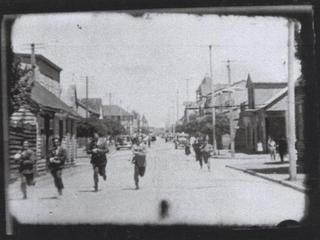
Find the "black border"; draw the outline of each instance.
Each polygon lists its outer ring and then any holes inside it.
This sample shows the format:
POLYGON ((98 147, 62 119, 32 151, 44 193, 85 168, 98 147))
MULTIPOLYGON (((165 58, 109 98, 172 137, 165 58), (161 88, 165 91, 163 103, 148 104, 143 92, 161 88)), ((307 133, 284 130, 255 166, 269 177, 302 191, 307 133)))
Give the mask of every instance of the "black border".
MULTIPOLYGON (((306 82, 305 124, 306 154, 305 160, 308 173, 307 185, 312 188, 309 194, 310 202, 305 217, 300 227, 278 228, 257 227, 249 228, 223 228, 208 226, 188 226, 184 225, 168 226, 145 226, 141 227, 130 225, 67 225, 43 225, 39 226, 29 225, 20 225, 13 221, 15 236, 5 236, 5 202, 4 179, 0 177, 0 239, 8 238, 13 239, 116 239, 243 239, 313 239, 320 236, 320 183, 319 179, 320 167, 320 107, 320 76, 318 71, 320 51, 320 44, 317 40, 320 35, 320 4, 316 1, 282 0, 278 1, 274 0, 236 0, 232 1, 224 0, 217 1, 199 0, 162 0, 111 0, 107 1, 101 0, 0 0, 0 19, 3 20, 3 15, 14 14, 92 11, 114 11, 131 10, 131 14, 138 17, 142 15, 143 10, 154 10, 161 9, 165 12, 170 11, 177 12, 182 11, 204 13, 212 12, 212 7, 232 7, 225 10, 230 14, 240 12, 234 7, 250 7, 239 11, 244 15, 263 15, 292 17, 307 25, 303 28, 301 36, 305 45, 302 50, 302 69, 306 82), (310 4, 313 8, 313 15, 308 11, 302 11, 298 13, 292 8, 288 10, 288 6, 300 6, 310 4), (254 6, 273 6, 273 8, 257 10, 249 9, 254 6), (199 8, 198 12, 195 8, 199 8)), ((0 132, 1 136, 0 147, 1 158, 0 169, 2 174, 5 167, 4 161, 7 150, 7 143, 5 138, 7 131, 7 116, 5 107, 7 103, 4 93, 7 91, 6 84, 2 81, 0 87, 1 94, 0 103, 2 107, 0 122, 0 132)), ((3 27, 2 23, 1 28, 1 46, 4 51, 3 27)), ((5 57, 1 55, 1 66, 6 65, 5 57)), ((0 74, 2 80, 4 72, 4 68, 2 67, 0 74)))

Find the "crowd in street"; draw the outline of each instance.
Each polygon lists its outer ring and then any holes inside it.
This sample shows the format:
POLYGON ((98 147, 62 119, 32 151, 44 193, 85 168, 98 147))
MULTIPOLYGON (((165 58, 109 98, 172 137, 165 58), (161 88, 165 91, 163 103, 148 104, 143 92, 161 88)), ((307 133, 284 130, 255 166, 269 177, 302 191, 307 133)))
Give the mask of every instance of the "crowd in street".
MULTIPOLYGON (((107 165, 107 153, 109 153, 109 143, 108 139, 95 132, 86 149, 87 154, 89 154, 93 172, 93 187, 96 192, 99 190, 99 175, 105 182, 107 179, 106 169, 107 165)), ((27 198, 27 186, 35 186, 34 173, 35 153, 30 147, 28 141, 23 141, 22 148, 14 157, 19 164, 20 185, 24 200, 27 198)), ((192 155, 192 149, 194 154, 195 159, 199 164, 201 170, 205 164, 209 172, 211 169, 210 158, 213 153, 213 147, 209 142, 209 136, 188 136, 183 139, 182 144, 188 160, 192 155)), ((52 148, 48 151, 48 167, 53 178, 53 181, 59 196, 63 195, 63 190, 64 186, 62 178, 62 171, 67 158, 67 151, 61 146, 61 142, 58 138, 54 138, 52 142, 53 144, 52 148)), ((151 142, 150 137, 146 138, 141 135, 136 135, 131 138, 132 144, 132 158, 129 159, 133 165, 133 176, 135 188, 139 190, 139 178, 144 176, 146 169, 147 144, 151 148, 151 142)), ((287 150, 287 146, 285 140, 281 140, 277 144, 272 138, 268 138, 268 149, 270 154, 271 160, 276 160, 276 153, 278 152, 282 163, 287 150)), ((176 149, 179 141, 180 141, 177 136, 173 139, 176 149)))
MULTIPOLYGON (((106 171, 107 163, 107 153, 109 153, 109 140, 98 133, 94 133, 92 138, 89 143, 86 150, 90 157, 90 162, 92 166, 93 172, 94 191, 97 192, 99 188, 99 175, 105 182, 107 179, 106 171)), ((27 199, 27 187, 35 185, 34 175, 35 171, 34 167, 36 158, 35 153, 31 148, 28 141, 23 141, 21 150, 14 156, 15 161, 19 164, 20 187, 23 195, 23 199, 27 199)), ((59 196, 63 196, 63 190, 64 186, 62 178, 62 171, 67 158, 67 153, 66 149, 62 147, 60 139, 54 138, 52 142, 53 144, 52 148, 48 151, 48 168, 52 175, 54 184, 57 190, 59 196)), ((144 176, 146 169, 146 143, 151 147, 150 138, 144 140, 141 136, 135 136, 132 140, 133 145, 132 150, 133 157, 130 159, 134 167, 134 181, 136 189, 139 189, 139 178, 144 176)))
MULTIPOLYGON (((188 158, 191 154, 191 149, 192 147, 194 153, 195 159, 199 164, 201 169, 202 169, 204 164, 206 164, 209 171, 210 171, 210 156, 211 156, 213 152, 213 148, 211 144, 209 144, 209 137, 207 136, 192 136, 190 137, 188 136, 183 138, 183 143, 185 150, 185 154, 186 154, 188 158)), ((174 140, 175 145, 177 146, 179 140, 177 136, 174 140)))

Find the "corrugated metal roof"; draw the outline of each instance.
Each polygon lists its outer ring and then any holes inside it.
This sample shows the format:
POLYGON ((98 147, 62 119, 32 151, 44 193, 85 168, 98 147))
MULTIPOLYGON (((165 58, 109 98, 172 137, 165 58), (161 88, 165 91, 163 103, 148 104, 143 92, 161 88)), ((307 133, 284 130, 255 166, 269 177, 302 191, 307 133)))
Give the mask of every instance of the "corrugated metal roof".
POLYGON ((57 110, 61 110, 70 114, 74 116, 75 117, 80 117, 77 112, 76 112, 59 98, 39 83, 36 81, 34 81, 34 85, 31 92, 31 99, 40 105, 46 107, 51 108, 57 110))

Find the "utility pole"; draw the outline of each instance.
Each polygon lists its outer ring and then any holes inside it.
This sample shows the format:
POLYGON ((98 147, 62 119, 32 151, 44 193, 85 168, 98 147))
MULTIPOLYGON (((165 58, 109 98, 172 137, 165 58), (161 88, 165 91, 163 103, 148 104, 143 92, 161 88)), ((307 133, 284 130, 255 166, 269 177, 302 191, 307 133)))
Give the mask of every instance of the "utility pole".
POLYGON ((177 117, 177 123, 179 119, 179 90, 177 90, 176 95, 176 106, 177 114, 176 119, 177 117))
POLYGON ((210 69, 210 73, 211 85, 212 99, 211 103, 213 107, 212 110, 212 128, 213 146, 213 150, 214 154, 216 154, 217 146, 216 141, 215 124, 216 126, 215 119, 215 97, 214 99, 215 88, 213 79, 212 64, 212 45, 209 45, 209 51, 210 69))
POLYGON ((189 80, 191 79, 186 79, 186 97, 187 103, 189 100, 189 80))
POLYGON ((229 60, 227 60, 227 67, 228 75, 229 97, 229 122, 230 140, 230 147, 231 157, 234 158, 235 152, 235 147, 234 138, 235 136, 233 124, 234 121, 233 116, 233 106, 232 108, 233 103, 233 99, 231 85, 232 87, 231 72, 231 67, 230 65, 231 61, 229 60))
POLYGON ((297 159, 295 145, 296 141, 295 114, 295 83, 293 73, 294 73, 293 69, 294 51, 294 22, 289 19, 288 22, 288 102, 287 125, 288 152, 289 158, 289 175, 290 175, 289 179, 292 181, 296 180, 297 171, 296 162, 296 157, 297 159))
POLYGON ((35 49, 35 44, 33 43, 31 43, 31 58, 32 74, 32 80, 35 81, 35 72, 36 64, 35 49))
POLYGON ((228 76, 228 83, 230 87, 232 83, 231 80, 231 69, 230 65, 231 61, 229 60, 227 60, 227 64, 228 76))
POLYGON ((86 76, 86 119, 88 119, 88 76, 86 76))

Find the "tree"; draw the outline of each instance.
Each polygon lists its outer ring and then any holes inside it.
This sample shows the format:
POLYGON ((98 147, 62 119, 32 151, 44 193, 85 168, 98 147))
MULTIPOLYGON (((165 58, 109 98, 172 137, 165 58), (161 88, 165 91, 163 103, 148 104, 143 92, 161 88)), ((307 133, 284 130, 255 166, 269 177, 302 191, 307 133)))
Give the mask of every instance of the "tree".
POLYGON ((108 134, 114 136, 121 134, 124 134, 126 130, 125 129, 119 122, 111 119, 103 119, 102 121, 105 126, 106 126, 108 130, 108 134))
POLYGON ((21 59, 14 57, 12 51, 9 59, 11 66, 9 73, 9 99, 8 97, 9 103, 9 115, 18 110, 22 106, 28 107, 31 112, 36 112, 39 110, 39 106, 33 102, 31 98, 31 94, 32 88, 34 84, 33 79, 33 70, 29 67, 22 67, 21 63, 21 59))
POLYGON ((102 135, 107 135, 108 133, 108 128, 103 123, 100 119, 92 118, 87 118, 89 119, 84 119, 79 123, 77 125, 77 136, 80 137, 88 137, 92 136, 94 132, 96 132, 102 135))
MULTIPOLYGON (((179 132, 184 132, 193 135, 198 135, 199 133, 204 135, 208 135, 209 136, 209 140, 212 144, 212 131, 213 133, 212 124, 212 115, 208 115, 204 117, 200 120, 197 119, 195 115, 191 117, 193 118, 189 118, 190 121, 186 123, 180 124, 176 126, 176 131, 179 132)), ((216 114, 216 127, 215 125, 216 139, 218 148, 221 148, 222 144, 222 136, 225 134, 229 134, 229 119, 227 115, 222 113, 223 114, 216 114)))

